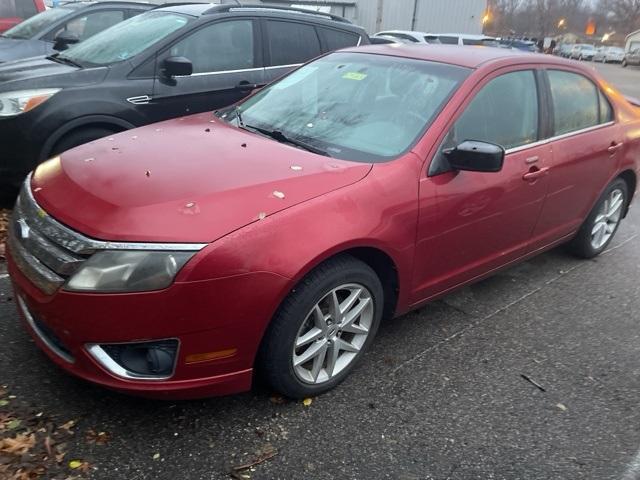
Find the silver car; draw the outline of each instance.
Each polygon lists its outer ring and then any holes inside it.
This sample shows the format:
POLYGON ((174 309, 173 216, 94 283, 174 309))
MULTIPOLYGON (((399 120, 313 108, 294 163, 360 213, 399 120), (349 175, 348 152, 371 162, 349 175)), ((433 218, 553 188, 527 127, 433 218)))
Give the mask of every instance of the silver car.
POLYGON ((623 48, 617 47, 599 47, 593 57, 593 61, 595 62, 610 63, 608 62, 620 63, 624 60, 625 52, 623 48))

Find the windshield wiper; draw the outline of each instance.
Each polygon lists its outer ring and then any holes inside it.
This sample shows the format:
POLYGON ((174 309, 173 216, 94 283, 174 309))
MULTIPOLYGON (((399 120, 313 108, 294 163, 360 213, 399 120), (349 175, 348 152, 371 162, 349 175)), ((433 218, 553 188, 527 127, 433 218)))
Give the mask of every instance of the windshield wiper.
POLYGON ((331 157, 331 156, 327 151, 309 144, 303 141, 291 138, 287 136, 282 132, 278 130, 271 130, 253 126, 247 125, 241 122, 242 127, 250 131, 255 131, 273 139, 281 143, 287 143, 303 149, 316 154, 331 157))
POLYGON ((84 68, 82 65, 66 57, 61 56, 58 54, 53 54, 55 55, 47 56, 46 59, 54 61, 58 63, 64 64, 72 66, 79 68, 84 68))

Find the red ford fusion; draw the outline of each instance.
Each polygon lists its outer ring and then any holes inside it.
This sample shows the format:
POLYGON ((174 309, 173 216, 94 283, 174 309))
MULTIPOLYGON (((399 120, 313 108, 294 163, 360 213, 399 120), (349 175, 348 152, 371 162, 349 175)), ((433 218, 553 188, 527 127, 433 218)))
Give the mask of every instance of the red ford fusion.
POLYGON ((626 213, 636 188, 640 150, 640 112, 587 67, 564 60, 497 49, 436 46, 429 48, 393 45, 343 50, 311 62, 231 108, 216 112, 185 117, 123 133, 78 147, 46 162, 26 180, 15 208, 8 239, 9 269, 24 325, 51 359, 72 374, 116 390, 160 398, 182 398, 234 393, 249 389, 257 372, 277 391, 294 398, 322 393, 340 383, 353 369, 371 343, 382 319, 402 314, 444 294, 560 244, 587 259, 605 251, 626 213))

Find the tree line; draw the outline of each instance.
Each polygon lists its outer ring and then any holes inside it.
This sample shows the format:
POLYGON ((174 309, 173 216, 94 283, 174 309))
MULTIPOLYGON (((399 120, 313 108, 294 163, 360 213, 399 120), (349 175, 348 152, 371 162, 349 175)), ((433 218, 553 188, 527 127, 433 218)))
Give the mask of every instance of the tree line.
POLYGON ((539 38, 567 33, 581 34, 585 32, 588 24, 592 22, 597 27, 596 38, 606 33, 614 31, 623 36, 636 30, 640 29, 640 0, 489 0, 488 7, 490 12, 485 27, 486 31, 495 35, 504 36, 513 35, 535 37, 539 38))

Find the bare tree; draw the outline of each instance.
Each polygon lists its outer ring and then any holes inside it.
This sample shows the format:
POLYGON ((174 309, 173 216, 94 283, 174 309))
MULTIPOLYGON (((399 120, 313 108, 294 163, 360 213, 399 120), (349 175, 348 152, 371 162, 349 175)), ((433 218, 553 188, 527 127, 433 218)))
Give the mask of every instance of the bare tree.
POLYGON ((612 23, 616 25, 617 29, 627 33, 640 28, 640 0, 599 0, 598 10, 606 15, 612 23))

